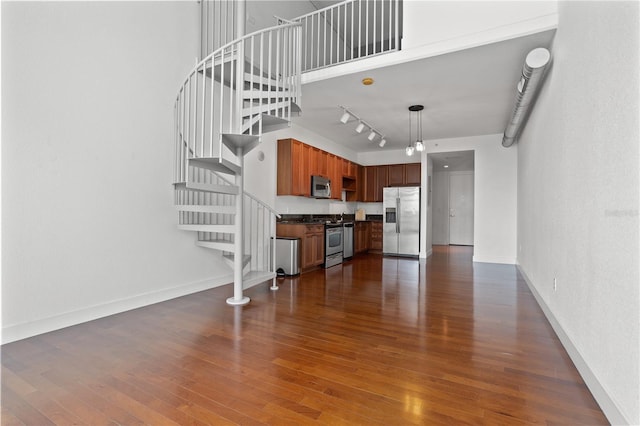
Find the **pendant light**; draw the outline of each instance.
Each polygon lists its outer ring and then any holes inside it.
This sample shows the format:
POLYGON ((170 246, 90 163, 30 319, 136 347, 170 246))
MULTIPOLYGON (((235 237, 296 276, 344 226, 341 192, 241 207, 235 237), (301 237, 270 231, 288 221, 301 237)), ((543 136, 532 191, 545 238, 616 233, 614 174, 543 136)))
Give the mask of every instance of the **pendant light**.
POLYGON ((407 156, 412 156, 415 151, 421 152, 425 149, 422 134, 422 112, 425 106, 421 105, 413 105, 408 108, 409 110, 409 144, 405 151, 407 156), (412 126, 411 119, 412 113, 416 113, 416 139, 414 143, 412 135, 412 126))

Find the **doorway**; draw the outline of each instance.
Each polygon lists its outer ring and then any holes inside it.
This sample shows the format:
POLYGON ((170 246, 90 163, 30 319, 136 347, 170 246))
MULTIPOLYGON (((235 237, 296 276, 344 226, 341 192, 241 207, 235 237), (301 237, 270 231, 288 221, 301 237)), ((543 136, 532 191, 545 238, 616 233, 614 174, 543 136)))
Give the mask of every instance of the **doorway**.
POLYGON ((473 246, 474 228, 474 151, 469 151, 428 154, 433 166, 432 193, 432 245, 460 245, 473 246))

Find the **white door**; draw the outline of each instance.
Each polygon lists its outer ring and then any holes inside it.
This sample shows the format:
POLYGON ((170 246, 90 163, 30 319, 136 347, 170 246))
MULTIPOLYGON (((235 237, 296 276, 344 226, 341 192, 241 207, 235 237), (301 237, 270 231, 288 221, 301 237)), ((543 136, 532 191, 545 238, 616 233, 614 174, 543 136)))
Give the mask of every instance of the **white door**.
POLYGON ((449 243, 455 245, 473 245, 473 228, 474 216, 473 207, 474 203, 473 196, 474 192, 473 188, 474 184, 473 176, 473 172, 451 172, 449 178, 449 243))

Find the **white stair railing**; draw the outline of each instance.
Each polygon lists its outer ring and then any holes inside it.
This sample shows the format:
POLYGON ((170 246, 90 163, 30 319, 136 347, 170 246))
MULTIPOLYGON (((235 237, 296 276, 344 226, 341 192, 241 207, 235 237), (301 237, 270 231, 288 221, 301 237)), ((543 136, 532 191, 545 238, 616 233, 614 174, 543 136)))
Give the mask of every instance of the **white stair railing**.
MULTIPOLYGON (((248 263, 244 266, 244 270, 270 272, 275 273, 275 251, 276 221, 280 216, 273 208, 255 196, 245 191, 244 196, 244 252, 243 259, 248 258, 248 263)), ((212 225, 226 225, 233 226, 235 221, 234 208, 237 196, 232 194, 199 191, 186 188, 180 188, 175 191, 175 204, 179 206, 187 205, 199 207, 179 212, 179 225, 199 224, 212 225), (217 206, 216 212, 210 212, 209 206, 217 206)), ((189 175, 189 182, 223 186, 233 186, 233 183, 214 172, 190 166, 189 175)), ((222 232, 198 232, 198 241, 204 242, 217 241, 226 241, 232 244, 235 237, 231 234, 222 232)), ((277 289, 275 282, 271 289, 277 289)))
MULTIPOLYGON (((302 24, 302 72, 309 71, 401 49, 402 0, 350 0, 318 10, 290 20, 302 24)), ((281 23, 289 22, 280 18, 281 23)))
POLYGON ((261 135, 264 115, 289 121, 300 103, 300 24, 293 23, 281 25, 252 33, 225 45, 210 54, 193 68, 178 91, 175 106, 176 146, 175 182, 186 182, 188 177, 188 162, 190 158, 218 158, 233 161, 236 154, 223 144, 224 135, 261 135))

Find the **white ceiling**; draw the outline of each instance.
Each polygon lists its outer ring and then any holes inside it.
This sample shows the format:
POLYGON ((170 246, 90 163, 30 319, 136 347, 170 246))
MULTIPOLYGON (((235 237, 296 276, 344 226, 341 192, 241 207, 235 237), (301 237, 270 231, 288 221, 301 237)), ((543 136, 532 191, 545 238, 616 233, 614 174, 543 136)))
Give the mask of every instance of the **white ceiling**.
POLYGON ((502 133, 514 108, 516 83, 519 79, 526 54, 537 46, 549 48, 555 31, 547 31, 528 36, 406 63, 309 83, 303 86, 302 116, 294 119, 296 123, 356 152, 402 149, 409 143, 409 105, 420 104, 425 106, 423 113, 423 139, 427 140, 502 133), (386 136, 387 144, 383 149, 378 147, 379 137, 372 142, 367 139, 367 131, 357 135, 354 129, 358 123, 352 119, 346 124, 339 123, 342 112, 338 105, 343 105, 386 136), (372 77, 376 82, 370 86, 361 85, 361 80, 365 77, 372 77))

